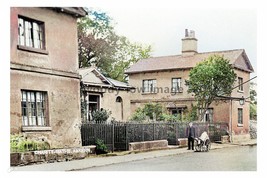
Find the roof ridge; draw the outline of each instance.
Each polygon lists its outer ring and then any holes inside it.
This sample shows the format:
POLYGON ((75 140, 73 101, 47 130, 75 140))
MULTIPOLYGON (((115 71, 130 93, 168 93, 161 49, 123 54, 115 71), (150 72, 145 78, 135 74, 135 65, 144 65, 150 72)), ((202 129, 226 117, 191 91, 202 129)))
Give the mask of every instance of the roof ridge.
MULTIPOLYGON (((200 54, 216 53, 221 53, 235 51, 244 51, 244 49, 240 49, 242 48, 238 49, 225 50, 217 51, 213 51, 203 52, 197 53, 193 55, 192 56, 200 54)), ((181 54, 177 54, 175 55, 171 55, 161 56, 157 56, 153 57, 153 56, 151 57, 142 59, 142 60, 153 59, 158 58, 173 57, 179 57, 183 55, 181 54)), ((190 56, 182 56, 185 57, 192 57, 190 56)))
POLYGON ((244 49, 233 49, 229 50, 225 50, 217 51, 213 51, 205 52, 197 53, 195 54, 200 54, 213 53, 221 53, 225 52, 238 51, 244 51, 244 49))
POLYGON ((152 55, 152 57, 141 59, 143 60, 148 59, 157 58, 170 57, 174 57, 183 56, 181 54, 179 55, 171 55, 161 56, 157 56, 153 57, 152 55))

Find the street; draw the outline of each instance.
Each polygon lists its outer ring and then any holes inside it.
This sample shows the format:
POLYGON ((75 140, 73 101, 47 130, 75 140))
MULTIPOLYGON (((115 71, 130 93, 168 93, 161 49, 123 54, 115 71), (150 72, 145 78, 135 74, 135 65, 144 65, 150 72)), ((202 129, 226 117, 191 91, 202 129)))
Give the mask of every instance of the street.
POLYGON ((190 152, 178 155, 167 156, 136 161, 115 164, 104 166, 88 168, 82 171, 257 171, 257 146, 239 146, 237 147, 231 147, 223 149, 216 149, 209 152, 190 152))

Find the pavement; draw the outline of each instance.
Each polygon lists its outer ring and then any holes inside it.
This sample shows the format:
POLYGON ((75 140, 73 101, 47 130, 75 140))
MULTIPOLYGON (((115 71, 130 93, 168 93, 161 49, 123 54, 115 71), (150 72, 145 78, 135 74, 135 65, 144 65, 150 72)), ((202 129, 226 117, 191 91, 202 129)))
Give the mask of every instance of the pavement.
MULTIPOLYGON (((169 146, 167 149, 141 152, 133 152, 127 151, 110 153, 106 155, 97 156, 93 156, 80 160, 76 160, 65 162, 48 163, 23 166, 11 167, 9 171, 70 171, 81 170, 89 168, 94 167, 109 165, 119 163, 135 161, 159 157, 175 155, 184 154, 194 152, 193 150, 187 150, 187 148, 180 148, 176 146, 169 146)), ((251 140, 233 143, 222 144, 216 143, 212 143, 211 150, 217 149, 221 149, 230 147, 243 146, 248 146, 257 145, 257 139, 251 139, 251 140)))

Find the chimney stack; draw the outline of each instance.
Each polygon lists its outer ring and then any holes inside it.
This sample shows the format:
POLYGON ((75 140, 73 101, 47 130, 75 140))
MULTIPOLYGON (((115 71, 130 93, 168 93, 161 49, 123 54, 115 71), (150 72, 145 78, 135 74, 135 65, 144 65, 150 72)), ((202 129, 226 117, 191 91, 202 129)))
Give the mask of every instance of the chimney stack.
POLYGON ((192 29, 188 34, 188 29, 185 29, 185 38, 182 39, 182 55, 195 55, 193 54, 197 53, 197 41, 198 41, 195 37, 195 33, 192 29))

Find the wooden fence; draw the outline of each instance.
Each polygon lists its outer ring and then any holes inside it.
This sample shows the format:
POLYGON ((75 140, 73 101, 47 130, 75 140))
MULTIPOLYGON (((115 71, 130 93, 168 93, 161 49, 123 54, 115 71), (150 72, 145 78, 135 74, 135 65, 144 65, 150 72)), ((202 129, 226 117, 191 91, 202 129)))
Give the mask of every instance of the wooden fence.
MULTIPOLYGON (((175 122, 164 122, 142 123, 123 122, 109 123, 100 123, 91 122, 87 123, 83 123, 81 127, 81 131, 82 145, 84 146, 91 145, 95 145, 97 139, 103 140, 106 145, 110 151, 119 150, 128 150, 128 144, 131 142, 136 142, 157 140, 161 140, 163 139, 168 140, 168 145, 176 145, 178 138, 186 138, 186 129, 189 123, 175 122)), ((199 137, 203 131, 207 131, 212 142, 213 141, 219 141, 222 135, 227 134, 228 128, 228 123, 194 123, 194 127, 196 128, 196 136, 199 137)))

